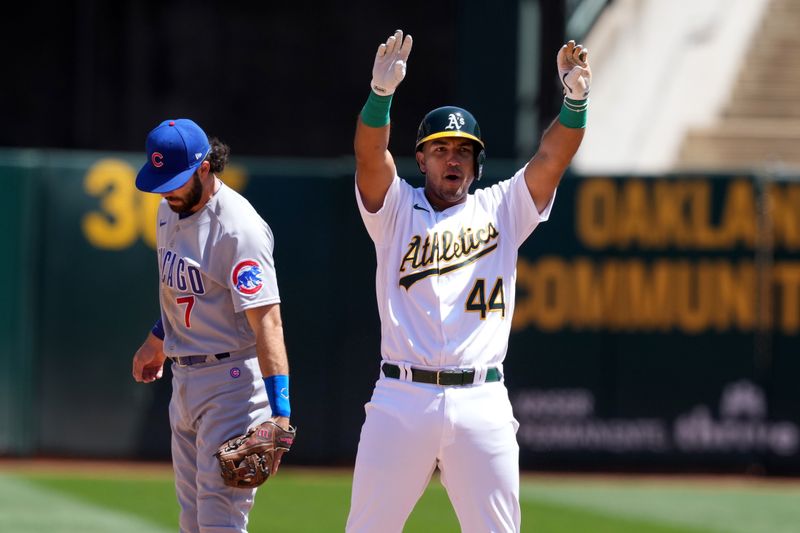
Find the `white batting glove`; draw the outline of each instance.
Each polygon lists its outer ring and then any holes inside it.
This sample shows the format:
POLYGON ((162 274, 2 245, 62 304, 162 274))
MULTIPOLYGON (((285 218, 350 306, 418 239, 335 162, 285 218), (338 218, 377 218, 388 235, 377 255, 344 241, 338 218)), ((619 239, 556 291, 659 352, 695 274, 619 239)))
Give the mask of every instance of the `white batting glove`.
POLYGON ((398 30, 387 39, 386 43, 382 43, 378 48, 375 58, 372 74, 371 88, 377 95, 386 96, 393 94, 397 87, 404 78, 406 71, 406 66, 413 42, 411 35, 406 35, 404 40, 402 30, 398 30))
POLYGON ((571 40, 562 46, 557 55, 557 66, 561 82, 563 86, 566 97, 575 100, 585 100, 588 96, 590 91, 591 77, 591 70, 588 63, 588 50, 581 45, 576 45, 575 40, 571 40))

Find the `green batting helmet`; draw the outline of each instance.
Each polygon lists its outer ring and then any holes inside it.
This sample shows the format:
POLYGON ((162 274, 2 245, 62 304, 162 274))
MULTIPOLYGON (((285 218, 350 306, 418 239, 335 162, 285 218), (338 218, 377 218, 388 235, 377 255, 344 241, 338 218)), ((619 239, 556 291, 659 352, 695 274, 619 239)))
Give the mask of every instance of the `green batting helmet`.
POLYGON ((475 159, 476 179, 480 179, 485 159, 485 145, 481 138, 480 128, 474 116, 464 109, 453 106, 445 106, 433 110, 426 114, 418 128, 416 143, 416 151, 421 151, 423 144, 427 141, 440 138, 459 137, 470 139, 475 145, 475 159))

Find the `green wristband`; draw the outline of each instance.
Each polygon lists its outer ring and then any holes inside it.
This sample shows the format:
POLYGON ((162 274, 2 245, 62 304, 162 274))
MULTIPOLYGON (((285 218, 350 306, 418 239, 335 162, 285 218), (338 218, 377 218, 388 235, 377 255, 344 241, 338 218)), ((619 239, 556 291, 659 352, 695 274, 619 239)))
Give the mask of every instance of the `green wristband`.
POLYGON ((585 128, 587 123, 587 116, 588 100, 574 100, 565 97, 559 116, 559 122, 566 127, 575 129, 578 128, 585 128))
POLYGON ((385 126, 390 123, 389 113, 392 97, 392 95, 384 96, 377 95, 374 91, 371 90, 366 102, 361 111, 361 120, 368 126, 375 128, 380 128, 385 126))

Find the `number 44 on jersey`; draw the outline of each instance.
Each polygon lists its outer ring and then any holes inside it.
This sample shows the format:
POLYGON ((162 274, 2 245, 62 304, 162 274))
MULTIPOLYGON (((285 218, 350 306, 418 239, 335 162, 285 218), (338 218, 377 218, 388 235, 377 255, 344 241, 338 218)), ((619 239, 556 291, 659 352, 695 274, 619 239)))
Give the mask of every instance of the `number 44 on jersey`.
POLYGON ((469 312, 476 312, 480 313, 480 319, 484 320, 490 312, 500 312, 503 319, 505 318, 505 303, 502 277, 498 277, 490 291, 488 299, 486 297, 487 292, 485 280, 481 278, 477 279, 469 293, 466 301, 465 310, 469 312))

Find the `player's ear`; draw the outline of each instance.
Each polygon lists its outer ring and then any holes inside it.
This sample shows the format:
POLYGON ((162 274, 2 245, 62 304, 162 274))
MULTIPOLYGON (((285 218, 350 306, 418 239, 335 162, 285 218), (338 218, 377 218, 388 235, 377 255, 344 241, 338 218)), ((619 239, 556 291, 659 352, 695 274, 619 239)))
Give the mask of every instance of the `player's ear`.
POLYGON ((424 175, 426 174, 426 169, 424 155, 422 151, 417 151, 415 155, 416 155, 416 160, 421 173, 424 175))
POLYGON ((210 163, 208 160, 204 160, 200 165, 197 170, 198 174, 201 178, 206 176, 210 171, 210 163))

